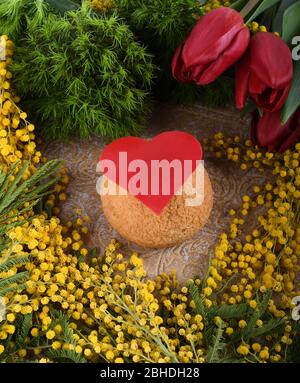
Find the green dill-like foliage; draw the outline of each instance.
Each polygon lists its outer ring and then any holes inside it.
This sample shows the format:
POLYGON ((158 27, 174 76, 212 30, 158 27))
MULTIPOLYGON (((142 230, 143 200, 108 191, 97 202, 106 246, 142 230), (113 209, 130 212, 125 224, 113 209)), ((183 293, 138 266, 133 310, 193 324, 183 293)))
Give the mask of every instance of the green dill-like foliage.
POLYGON ((209 107, 223 107, 229 105, 233 105, 234 101, 234 74, 229 73, 231 75, 223 74, 212 83, 206 86, 198 87, 200 94, 200 98, 203 104, 209 107))
POLYGON ((155 58, 155 63, 160 69, 154 91, 157 98, 170 101, 177 102, 192 103, 199 98, 199 89, 192 84, 186 85, 179 84, 172 78, 171 67, 171 63, 172 57, 178 45, 183 41, 194 25, 197 19, 202 13, 199 0, 117 0, 117 9, 122 16, 129 24, 136 35, 148 48, 155 58))
POLYGON ((86 2, 78 10, 65 13, 64 17, 49 13, 41 25, 37 26, 29 22, 27 35, 18 42, 12 68, 15 80, 14 85, 18 92, 25 100, 24 104, 46 136, 66 138, 72 134, 83 138, 95 134, 112 138, 140 132, 147 111, 148 95, 154 72, 151 56, 147 53, 146 49, 137 42, 129 28, 116 14, 106 15, 94 13, 86 2))
POLYGON ((153 50, 157 50, 157 53, 164 53, 170 54, 175 50, 178 44, 182 41, 193 26, 196 20, 202 13, 199 0, 117 0, 117 6, 120 12, 128 21, 132 27, 147 44, 153 50))
POLYGON ((50 7, 57 12, 61 14, 64 14, 65 12, 77 9, 80 4, 81 4, 81 0, 45 0, 43 1, 47 2, 50 7))
POLYGON ((176 49, 179 45, 186 37, 202 14, 201 5, 200 0, 118 0, 117 3, 118 10, 130 25, 132 29, 141 41, 146 44, 150 51, 155 56, 155 63, 160 69, 159 75, 154 90, 156 97, 164 101, 186 104, 191 104, 199 101, 203 104, 212 107, 224 106, 233 102, 234 88, 234 79, 223 75, 213 83, 204 87, 200 87, 194 84, 181 84, 172 78, 171 67, 171 61, 176 49))
POLYGON ((49 8, 47 2, 42 0, 0 0, 0 34, 5 34, 15 41, 17 41, 25 32, 26 34, 28 19, 32 25, 40 25, 43 21, 46 16, 49 12, 49 8))
POLYGON ((33 25, 37 26, 42 24, 45 18, 50 12, 63 14, 64 12, 76 9, 81 4, 81 0, 0 0, 0 34, 5 34, 7 35, 16 42, 26 34, 29 22, 33 25))

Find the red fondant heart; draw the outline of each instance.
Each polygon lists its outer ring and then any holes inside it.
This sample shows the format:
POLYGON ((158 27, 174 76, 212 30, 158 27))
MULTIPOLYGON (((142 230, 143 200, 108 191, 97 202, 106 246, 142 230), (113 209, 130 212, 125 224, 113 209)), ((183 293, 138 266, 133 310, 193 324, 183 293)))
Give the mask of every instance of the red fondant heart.
MULTIPOLYGON (((113 142, 105 148, 100 156, 100 169, 108 178, 132 194, 153 211, 159 215, 170 200, 195 170, 197 166, 197 161, 202 160, 202 148, 200 142, 194 137, 187 133, 179 131, 170 131, 157 135, 151 140, 146 140, 136 137, 124 137, 113 142), (154 170, 152 171, 153 160, 159 161, 164 160, 171 161, 176 160, 180 161, 182 168, 181 178, 177 183, 173 172, 171 170, 169 180, 160 171, 159 178, 154 176, 154 170), (138 167, 139 171, 128 169, 128 164, 136 160, 142 160, 147 165, 148 171, 146 179, 143 176, 144 186, 148 183, 147 194, 145 192, 146 187, 140 192, 133 193, 129 185, 135 175, 138 179, 137 173, 141 174, 141 168, 138 167), (117 173, 113 176, 106 166, 102 166, 105 160, 111 160, 115 165, 117 173), (189 161, 189 169, 185 169, 185 161, 189 161), (168 194, 165 193, 164 188, 165 187, 170 189, 168 194), (154 194, 151 186, 151 181, 155 190, 154 194), (119 158, 121 152, 124 158, 119 158), (154 179, 158 179, 159 185, 157 183, 154 179), (124 157, 127 156, 127 164, 124 157)), ((141 186, 141 182, 136 182, 137 187, 141 186)))

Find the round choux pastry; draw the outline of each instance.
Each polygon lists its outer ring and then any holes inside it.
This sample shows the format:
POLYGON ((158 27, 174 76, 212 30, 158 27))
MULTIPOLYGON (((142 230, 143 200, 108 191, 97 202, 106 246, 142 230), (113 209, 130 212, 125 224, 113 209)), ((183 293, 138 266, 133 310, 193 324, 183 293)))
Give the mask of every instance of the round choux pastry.
MULTIPOLYGON (((157 248, 168 247, 179 244, 193 237, 208 221, 213 205, 213 193, 209 175, 204 168, 204 183, 202 191, 203 200, 199 205, 193 206, 188 206, 185 201, 191 197, 184 192, 179 195, 174 195, 159 215, 154 212, 137 198, 133 195, 127 193, 127 195, 101 195, 103 210, 108 221, 115 230, 125 239, 146 248, 157 248)), ((196 170, 192 175, 192 185, 196 185, 195 178, 196 170)), ((102 180, 104 186, 108 182, 112 182, 104 176, 102 180)))

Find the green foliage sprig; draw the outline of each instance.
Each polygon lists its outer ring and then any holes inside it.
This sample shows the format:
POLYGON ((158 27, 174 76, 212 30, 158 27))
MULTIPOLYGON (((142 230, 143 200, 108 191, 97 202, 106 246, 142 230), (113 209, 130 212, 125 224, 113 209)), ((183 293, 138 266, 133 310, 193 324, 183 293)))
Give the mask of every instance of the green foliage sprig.
MULTIPOLYGON (((202 316, 205 324, 204 338, 208 351, 206 357, 207 363, 214 363, 237 362, 241 361, 240 356, 236 354, 237 345, 243 341, 247 343, 251 340, 260 339, 262 336, 274 333, 284 333, 285 321, 283 318, 275 318, 269 313, 267 309, 272 297, 272 292, 268 291, 257 298, 258 306, 255 310, 245 303, 241 303, 232 305, 226 304, 220 304, 216 306, 206 307, 203 303, 202 286, 198 287, 193 283, 189 283, 189 289, 191 298, 195 305, 194 312, 202 316), (236 328, 236 324, 239 320, 243 320, 247 322, 247 326, 239 330, 229 337, 224 334, 224 323, 230 324, 234 323, 236 328), (256 322, 260 320, 264 323, 262 326, 258 327, 256 322), (219 317, 221 322, 217 324, 214 319, 219 317)), ((290 358, 294 358, 294 349, 289 353, 290 358)), ((249 361, 255 362, 250 355, 249 361)))
POLYGON ((151 56, 147 52, 135 39, 128 26, 115 15, 106 16, 94 13, 86 3, 80 9, 66 13, 64 17, 48 14, 41 25, 37 26, 29 21, 27 36, 20 41, 16 49, 15 60, 12 69, 14 73, 16 90, 25 100, 25 106, 44 130, 45 136, 68 137, 71 133, 86 138, 94 133, 112 138, 136 133, 140 130, 147 111, 148 93, 154 72, 151 56))
POLYGON ((21 216, 28 211, 39 202, 42 197, 48 194, 50 187, 58 181, 58 177, 53 177, 49 180, 46 180, 50 177, 57 171, 61 164, 61 161, 55 160, 48 162, 29 178, 25 182, 22 178, 30 163, 28 160, 25 163, 17 173, 16 170, 20 163, 16 161, 7 174, 0 170, 0 236, 5 234, 10 228, 24 223, 24 220, 19 220, 18 217, 21 216), (15 179, 10 183, 12 177, 15 179))
POLYGON ((180 84, 172 78, 171 67, 171 63, 172 57, 177 47, 184 39, 194 25, 197 19, 201 14, 200 4, 198 0, 118 0, 118 11, 121 15, 127 21, 139 40, 143 42, 154 56, 156 65, 160 68, 157 82, 154 90, 156 97, 163 100, 188 103, 199 99, 199 88, 192 85, 184 85, 180 84))
POLYGON ((208 106, 223 106, 233 101, 233 96, 234 82, 232 78, 225 76, 220 77, 216 83, 203 87, 196 86, 195 84, 180 84, 172 78, 171 67, 171 61, 176 49, 179 45, 186 37, 202 14, 201 3, 197 0, 118 0, 117 5, 118 11, 129 24, 131 28, 139 39, 145 44, 154 56, 155 63, 160 69, 154 91, 157 98, 164 101, 172 101, 178 103, 190 104, 196 101, 200 101, 208 106))
POLYGON ((119 0, 117 2, 119 11, 130 24, 132 28, 143 41, 145 41, 152 51, 157 50, 157 53, 164 53, 168 55, 174 51, 179 43, 184 39, 186 35, 194 25, 196 20, 202 13, 199 0, 119 0))
MULTIPOLYGON (((13 165, 7 173, 0 170, 0 253, 6 250, 7 255, 0 258, 0 275, 9 271, 17 266, 25 265, 29 260, 27 256, 17 255, 12 255, 10 250, 12 245, 6 235, 10 228, 24 224, 31 216, 26 217, 26 213, 34 207, 44 196, 48 194, 53 184, 57 183, 58 178, 53 176, 61 165, 61 161, 54 160, 47 163, 26 180, 23 179, 23 175, 28 168, 30 162, 27 160, 18 172, 17 169, 19 162, 13 165), (25 216, 21 220, 20 216, 25 216)), ((6 277, 0 277, 0 296, 3 297, 8 294, 18 291, 22 291, 26 286, 26 282, 29 276, 28 272, 25 270, 6 277)))
POLYGON ((26 34, 29 22, 33 25, 37 26, 42 24, 46 16, 50 13, 58 13, 63 14, 68 11, 74 10, 79 7, 82 1, 80 0, 0 0, 0 35, 5 34, 7 35, 16 42, 26 34))
POLYGON ((31 24, 36 26, 41 24, 46 16, 49 12, 49 8, 47 2, 39 0, 0 0, 0 35, 4 34, 7 35, 16 42, 20 38, 26 33, 28 21, 30 20, 31 24))

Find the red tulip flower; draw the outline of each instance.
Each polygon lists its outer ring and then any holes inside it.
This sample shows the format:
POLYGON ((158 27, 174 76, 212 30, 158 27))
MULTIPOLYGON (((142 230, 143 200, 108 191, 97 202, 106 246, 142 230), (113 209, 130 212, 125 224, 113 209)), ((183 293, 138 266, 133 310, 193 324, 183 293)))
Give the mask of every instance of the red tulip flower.
POLYGON ((293 76, 293 71, 292 56, 288 45, 279 37, 272 33, 264 32, 258 32, 251 40, 249 47, 245 56, 237 66, 236 77, 236 105, 238 109, 243 109, 246 103, 247 97, 250 96, 258 106, 269 112, 273 112, 281 109, 286 100, 290 90, 293 76))
POLYGON ((286 124, 282 125, 280 117, 281 117, 281 111, 277 111, 272 113, 268 112, 264 113, 263 117, 260 117, 258 112, 254 112, 252 123, 252 139, 255 144, 266 148, 270 151, 276 151, 283 152, 297 142, 300 138, 300 107, 287 122, 286 124))
POLYGON ((220 7, 201 17, 191 32, 183 43, 177 48, 172 61, 172 71, 174 78, 181 82, 185 83, 194 82, 199 85, 203 85, 211 83, 238 60, 246 50, 249 43, 250 35, 249 31, 245 25, 242 16, 236 11, 230 8, 220 7))

